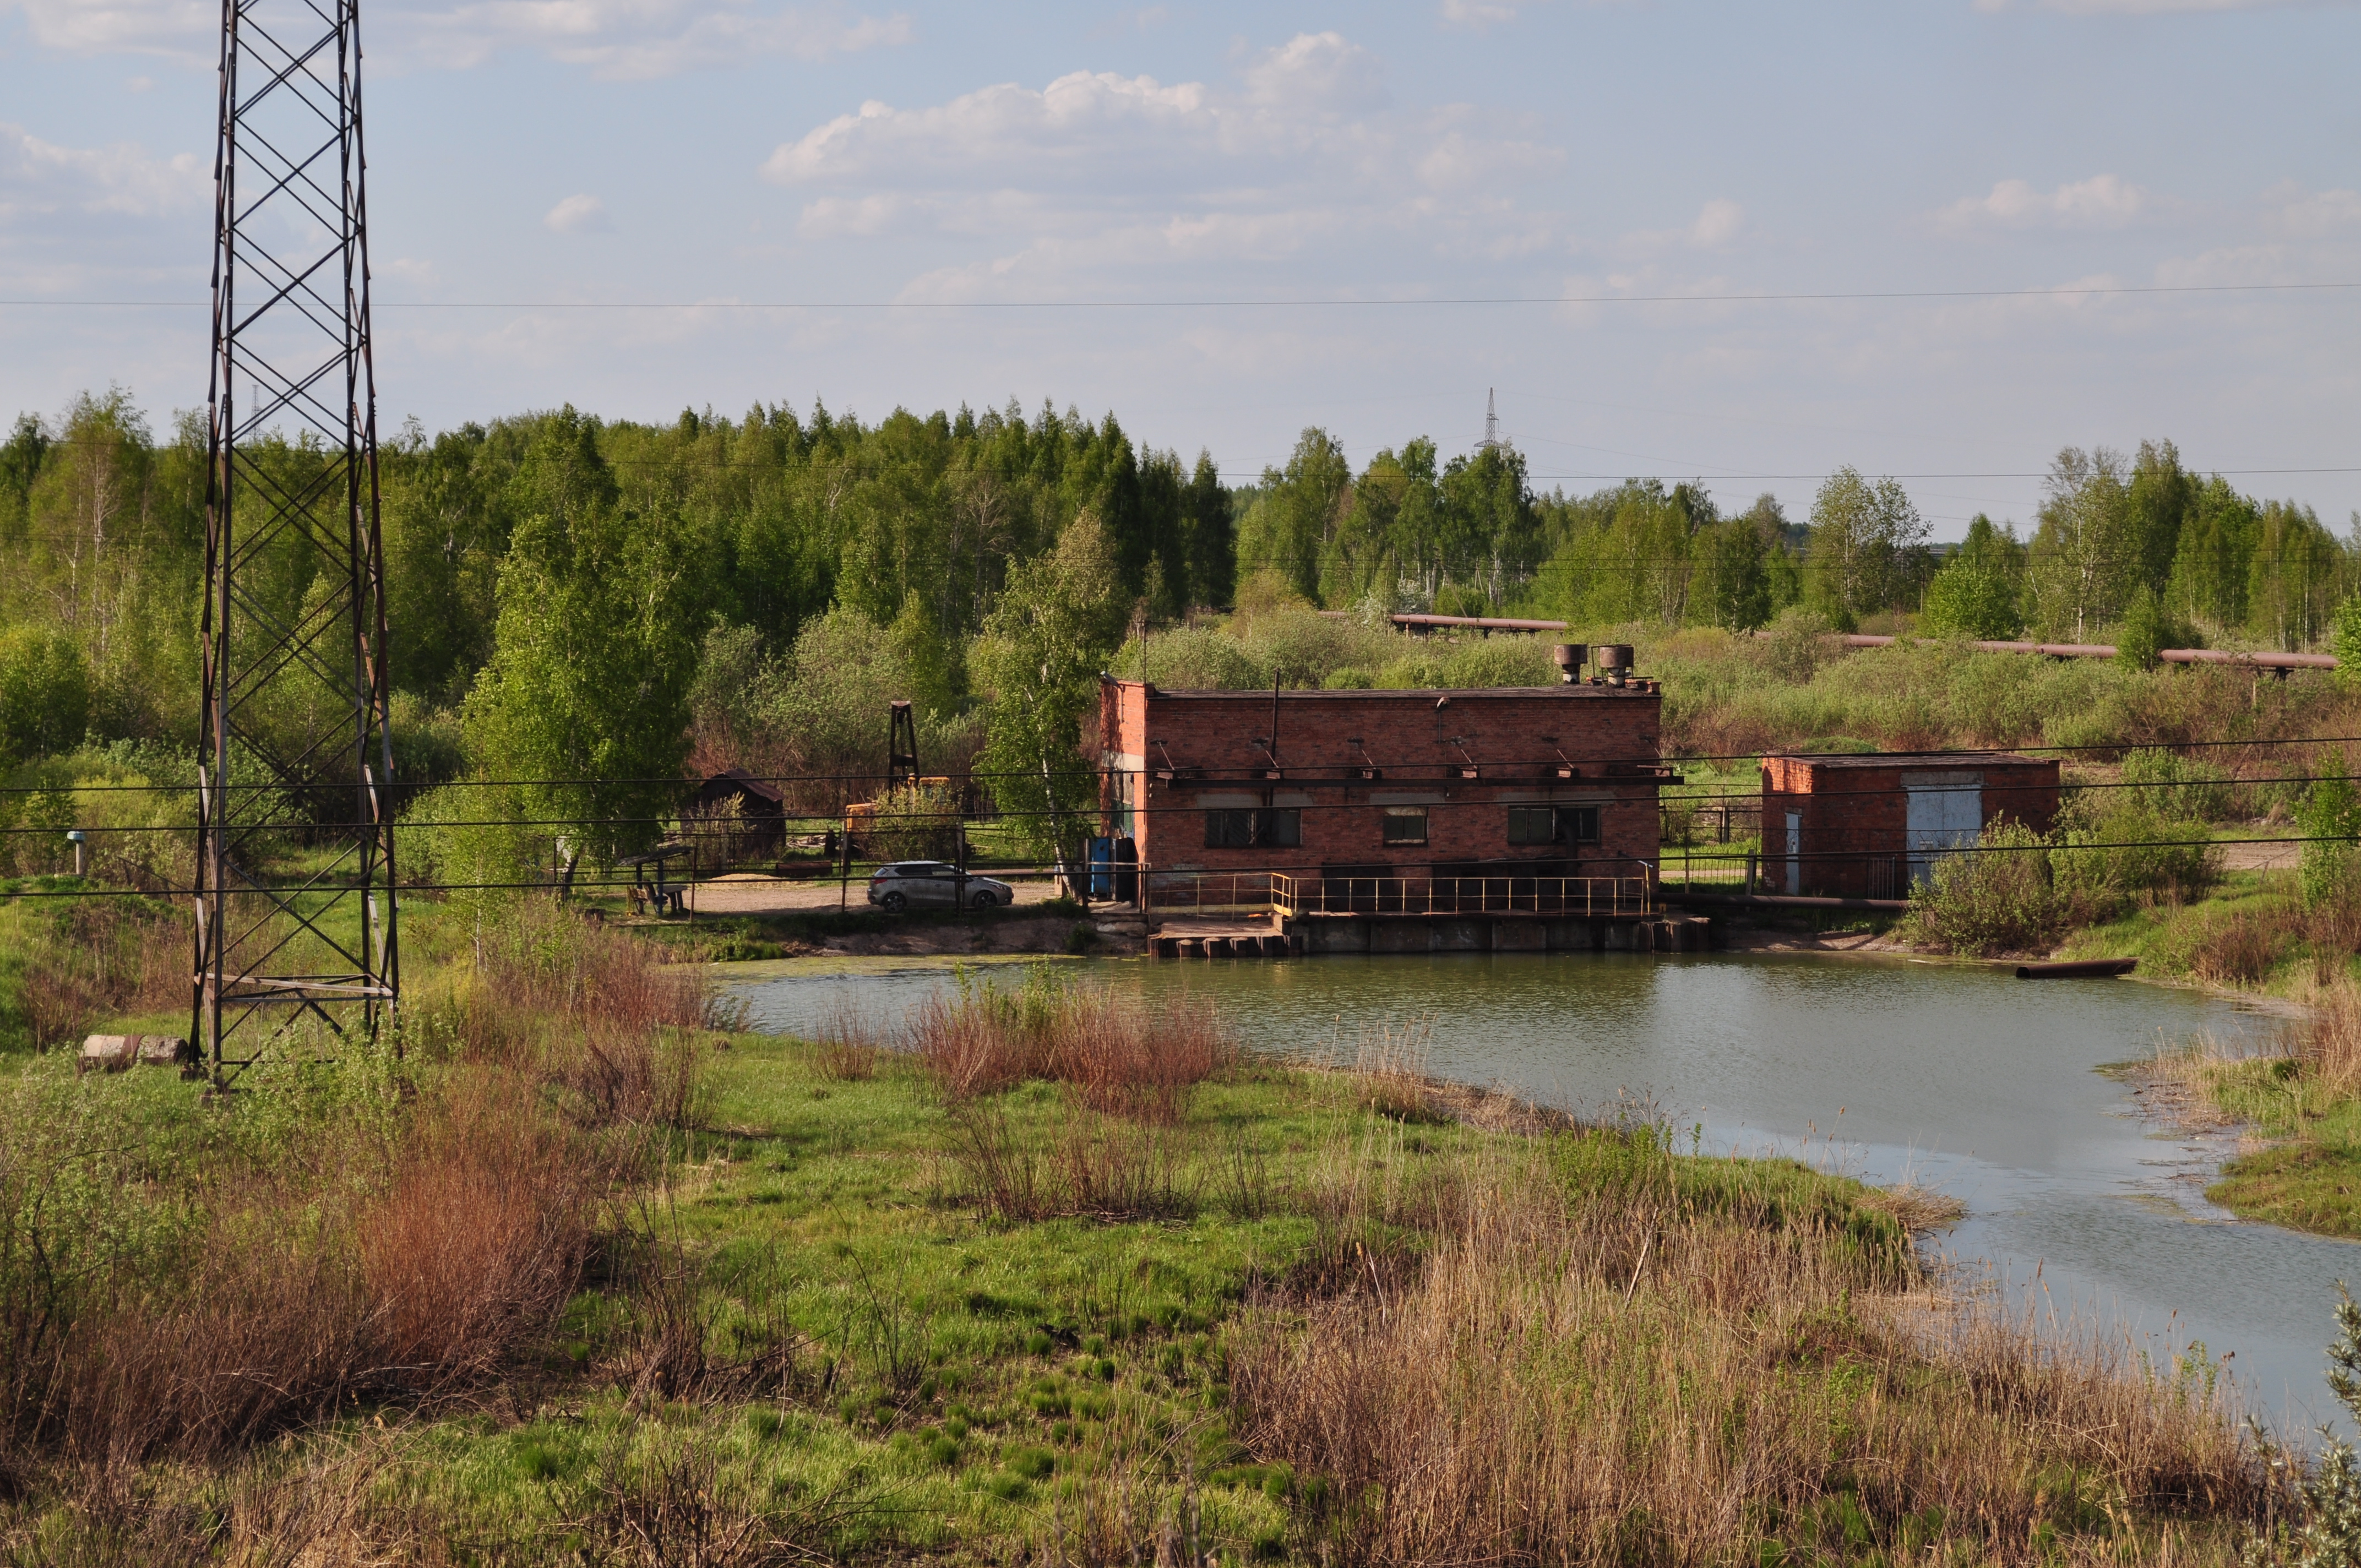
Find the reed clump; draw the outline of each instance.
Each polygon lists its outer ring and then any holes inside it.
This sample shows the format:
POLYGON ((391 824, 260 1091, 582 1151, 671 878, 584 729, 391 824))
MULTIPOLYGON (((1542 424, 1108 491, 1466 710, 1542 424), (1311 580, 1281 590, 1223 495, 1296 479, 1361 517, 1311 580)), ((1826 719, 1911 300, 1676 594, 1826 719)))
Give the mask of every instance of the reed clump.
POLYGON ((878 1031, 856 1003, 844 999, 832 1007, 812 1045, 811 1063, 823 1079, 839 1082, 866 1081, 873 1078, 882 1046, 878 1031))
POLYGON ((1924 1290, 1899 1230, 1816 1213, 1765 1190, 1697 1189, 1644 1137, 1602 1131, 1587 1139, 1620 1140, 1603 1177, 1578 1136, 1463 1161, 1454 1182, 1387 1193, 1378 1159, 1353 1159, 1362 1190, 1339 1194, 1334 1212, 1412 1229, 1414 1245, 1388 1254, 1356 1244, 1314 1294, 1267 1294, 1230 1343, 1235 1431, 1261 1459, 1323 1480, 1297 1551, 1337 1563, 1719 1563, 1791 1555, 2030 1561, 2057 1531, 2188 1511, 2221 1520, 2258 1511, 2267 1478, 2209 1365, 2200 1358, 2156 1370, 2121 1341, 2050 1330, 1984 1300, 1946 1300, 1924 1290))
POLYGON ((914 1011, 909 1025, 910 1047, 945 1100, 954 1102, 1000 1091, 1029 1080, 1069 1084, 1082 1103, 1096 1113, 1166 1126, 1180 1121, 1191 1089, 1238 1061, 1238 1048, 1209 1003, 1183 999, 1151 1007, 1102 989, 1068 986, 1045 966, 1035 969, 1016 992, 962 980, 956 996, 931 998, 914 1011))

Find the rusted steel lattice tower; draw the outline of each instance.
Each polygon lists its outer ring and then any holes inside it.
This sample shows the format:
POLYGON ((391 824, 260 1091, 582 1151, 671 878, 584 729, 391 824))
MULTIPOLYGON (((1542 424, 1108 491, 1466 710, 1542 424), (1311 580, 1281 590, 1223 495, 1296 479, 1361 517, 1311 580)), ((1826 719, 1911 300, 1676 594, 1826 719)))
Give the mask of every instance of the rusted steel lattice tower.
POLYGON ((361 61, 357 0, 223 0, 210 390, 192 1034, 216 1084, 226 1082, 303 1017, 342 1033, 375 1031, 389 1018, 399 991, 383 562, 380 536, 362 143, 361 61))

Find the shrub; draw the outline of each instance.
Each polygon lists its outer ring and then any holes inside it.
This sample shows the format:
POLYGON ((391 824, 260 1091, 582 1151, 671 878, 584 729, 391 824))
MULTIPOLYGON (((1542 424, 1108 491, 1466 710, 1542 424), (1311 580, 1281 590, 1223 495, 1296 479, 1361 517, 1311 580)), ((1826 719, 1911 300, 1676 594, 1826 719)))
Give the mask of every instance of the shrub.
POLYGON ((1224 630, 1212 626, 1190 626, 1172 629, 1127 644, 1115 656, 1114 670, 1135 674, 1170 690, 1236 690, 1267 688, 1270 684, 1270 672, 1224 630))
POLYGON ((2316 779, 2308 788, 2297 817, 2299 834, 2310 841, 2301 845, 2301 877, 2305 903, 2311 905, 2333 896, 2342 866, 2356 837, 2361 835, 2361 796, 2339 772, 2316 779))
POLYGON ((906 784, 879 795, 876 817, 862 836, 864 850, 877 860, 890 861, 920 859, 950 860, 956 852, 962 813, 959 789, 948 783, 939 784, 906 784))
MULTIPOLYGON (((2252 1565, 2290 1562, 2311 1568, 2341 1568, 2361 1562, 2361 1463, 2349 1442, 2323 1426, 2326 1445, 2311 1464, 2268 1443, 2263 1456, 2294 1483, 2294 1512, 2301 1521, 2294 1529, 2280 1521, 2249 1541, 2244 1560, 2252 1565)), ((2361 1310, 2340 1281, 2335 1315, 2338 1335, 2329 1348, 2328 1385, 2351 1420, 2361 1421, 2361 1310)))
POLYGON ((2273 971, 2295 938, 2290 918, 2293 912, 2242 910, 2210 927, 2193 955, 2192 972, 2212 984, 2253 985, 2273 971))
POLYGON ((1812 681, 1822 665, 1842 655, 1841 644, 1835 640, 1835 630, 1825 614, 1817 609, 1795 606, 1782 611, 1771 625, 1763 657, 1764 665, 1780 680, 1798 685, 1812 681))
POLYGON ((2050 849, 2046 839, 2018 823, 2005 823, 1985 831, 1979 851, 1942 857, 1934 863, 1927 877, 1913 885, 1902 930, 1910 940, 1938 950, 1974 955, 2045 950, 2054 943, 2066 923, 2067 908, 2053 883, 2050 849))
POLYGON ((93 694, 89 671, 80 651, 65 635, 31 625, 21 625, 0 633, 0 764, 69 749, 81 743, 93 694))
POLYGON ((2056 884, 2072 923, 2088 924, 2110 918, 2136 903, 2180 903, 2202 898, 2220 879, 2220 851, 2209 844, 2192 840, 2191 828, 2161 818, 2144 800, 2112 800, 2086 826, 2068 828, 2052 855, 2056 884))
POLYGON ((1558 674, 1548 644, 1538 637, 1521 636, 1490 636, 1463 641, 1446 657, 1443 673, 1444 684, 1455 688, 1524 687, 1547 686, 1558 685, 1558 674))
POLYGON ((2170 820, 2215 823, 2230 817, 2235 812, 2235 789, 2228 774, 2202 762, 2162 748, 2141 748, 2127 752, 2123 759, 2121 779, 2126 784, 2142 786, 2125 792, 2147 806, 2157 816, 2170 820))

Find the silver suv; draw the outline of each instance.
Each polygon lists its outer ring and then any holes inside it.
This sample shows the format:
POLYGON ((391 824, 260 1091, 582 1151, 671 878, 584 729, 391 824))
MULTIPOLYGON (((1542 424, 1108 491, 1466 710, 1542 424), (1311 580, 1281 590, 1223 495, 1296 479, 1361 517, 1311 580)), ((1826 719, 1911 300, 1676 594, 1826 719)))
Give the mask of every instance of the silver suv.
POLYGON ((965 906, 980 910, 1011 905, 1015 899, 1014 888, 1002 882, 969 872, 963 878, 956 867, 939 861, 917 861, 883 864, 873 874, 867 888, 867 901, 893 914, 915 907, 959 907, 964 898, 965 906))

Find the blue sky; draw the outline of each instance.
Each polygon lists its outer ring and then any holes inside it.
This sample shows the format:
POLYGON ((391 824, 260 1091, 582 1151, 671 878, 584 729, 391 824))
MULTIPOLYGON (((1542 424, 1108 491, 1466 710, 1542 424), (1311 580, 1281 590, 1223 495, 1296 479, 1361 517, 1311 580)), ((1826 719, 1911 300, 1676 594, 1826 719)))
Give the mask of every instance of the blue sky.
MULTIPOLYGON (((1650 298, 2361 282, 2361 6, 2197 0, 1984 0, 1756 5, 1440 0, 1389 6, 896 4, 894 0, 368 0, 364 12, 381 416, 432 427, 560 402, 642 420, 765 400, 861 412, 1055 399, 1248 478, 1317 422, 1360 459, 1422 433, 1455 451, 1480 438, 1488 389, 1543 485, 1586 490, 1630 473, 1702 477, 1730 505, 1773 489, 1800 516, 1820 475, 1841 463, 1901 477, 1943 538, 1980 510, 2026 522, 2057 448, 2163 437, 2251 491, 2310 501, 2341 532, 2361 488, 2361 290, 1643 302, 1650 298), (1295 304, 1507 298, 1527 304, 1295 304)), ((216 8, 191 0, 0 0, 0 299, 202 300, 207 274, 216 8)), ((0 307, 0 417, 119 381, 161 422, 204 394, 202 304, 182 310, 0 307)))

